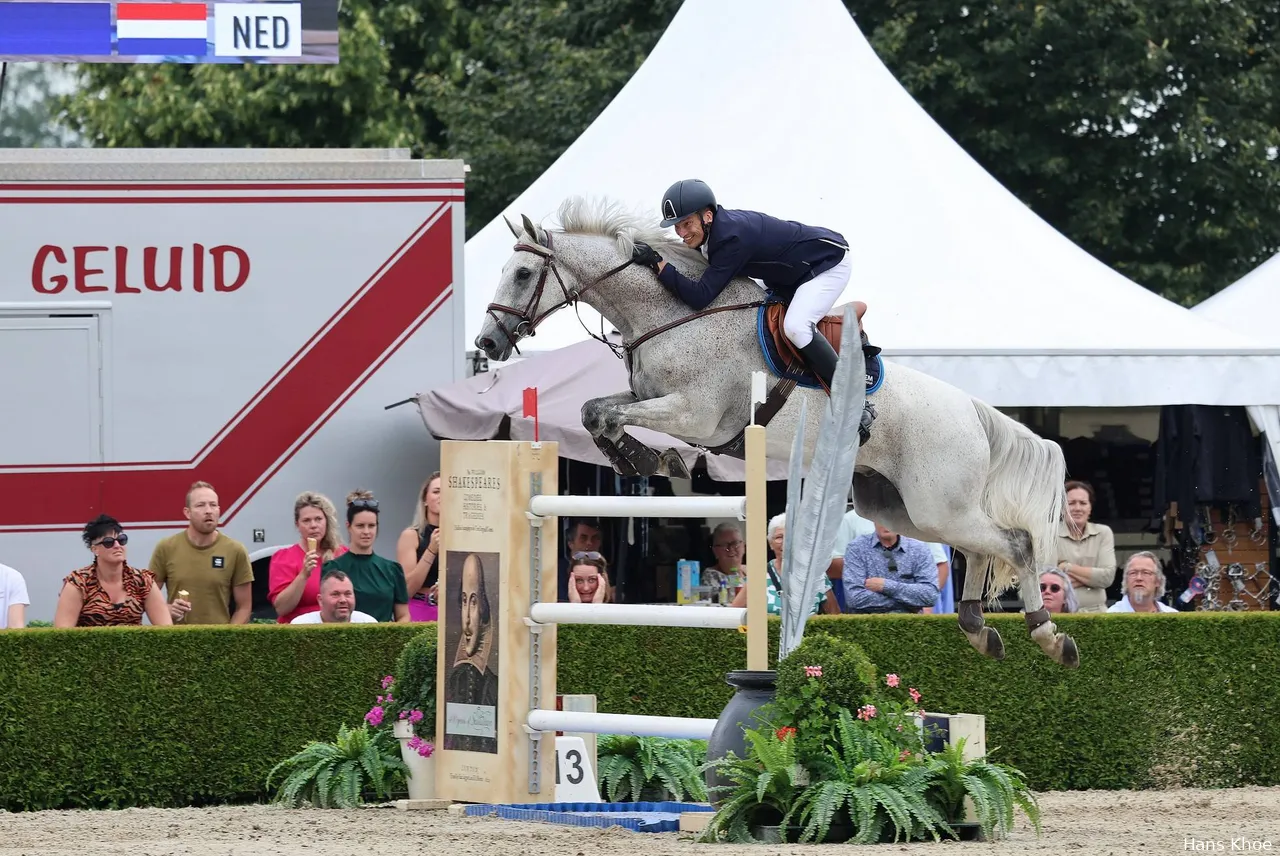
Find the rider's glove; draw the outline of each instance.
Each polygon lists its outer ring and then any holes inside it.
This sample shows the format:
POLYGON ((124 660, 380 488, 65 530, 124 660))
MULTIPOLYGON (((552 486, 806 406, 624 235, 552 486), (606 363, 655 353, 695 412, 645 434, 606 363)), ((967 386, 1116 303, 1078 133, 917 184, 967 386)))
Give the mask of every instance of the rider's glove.
POLYGON ((646 243, 636 241, 634 247, 632 259, 636 264, 648 267, 657 272, 658 264, 662 261, 662 257, 646 243))

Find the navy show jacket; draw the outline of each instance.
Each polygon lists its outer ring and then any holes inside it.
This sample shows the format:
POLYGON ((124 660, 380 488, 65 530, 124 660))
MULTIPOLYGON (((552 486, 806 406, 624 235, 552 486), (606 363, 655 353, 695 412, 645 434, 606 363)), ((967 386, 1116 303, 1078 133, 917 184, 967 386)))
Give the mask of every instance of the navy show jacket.
POLYGON ((800 284, 838 264, 848 250, 848 244, 841 234, 832 230, 779 219, 754 211, 728 209, 717 206, 706 244, 708 266, 698 280, 691 280, 668 263, 659 275, 661 283, 696 311, 706 308, 736 276, 743 275, 761 280, 774 295, 788 301, 800 284))

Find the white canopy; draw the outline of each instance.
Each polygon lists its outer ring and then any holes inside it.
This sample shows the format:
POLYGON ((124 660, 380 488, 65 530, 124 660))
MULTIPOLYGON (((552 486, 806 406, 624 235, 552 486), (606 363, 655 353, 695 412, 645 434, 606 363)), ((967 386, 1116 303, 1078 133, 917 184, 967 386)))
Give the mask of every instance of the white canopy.
MULTIPOLYGON (((687 0, 640 69, 596 120, 551 167, 504 212, 517 222, 521 213, 545 222, 568 195, 607 196, 657 215, 661 193, 677 178, 698 177, 710 182, 722 204, 835 228, 851 242, 854 276, 841 300, 861 299, 871 305, 864 326, 889 358, 929 373, 997 406, 1151 406, 1163 404, 1280 404, 1280 347, 1265 348, 1150 292, 1099 262, 1038 218, 967 155, 917 104, 884 67, 839 0, 687 0)), ((514 242, 500 215, 466 244, 466 341, 474 341, 514 242)), ((587 338, 571 310, 549 319, 524 351, 549 351, 587 338)), ((583 306, 583 319, 598 331, 599 317, 583 306)))
MULTIPOLYGON (((1252 336, 1262 343, 1280 346, 1280 253, 1193 309, 1197 315, 1252 336)), ((1280 406, 1249 406, 1248 413, 1256 428, 1265 434, 1267 453, 1265 460, 1267 480, 1275 521, 1280 525, 1280 475, 1275 466, 1280 459, 1280 406)))

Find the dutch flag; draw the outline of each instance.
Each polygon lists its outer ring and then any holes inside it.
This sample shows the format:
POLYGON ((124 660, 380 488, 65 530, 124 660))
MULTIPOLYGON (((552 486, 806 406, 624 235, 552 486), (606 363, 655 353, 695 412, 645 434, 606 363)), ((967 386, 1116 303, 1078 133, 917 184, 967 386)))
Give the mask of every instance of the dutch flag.
POLYGON ((208 18, 206 4, 201 2, 118 2, 116 9, 117 54, 121 56, 165 55, 174 56, 207 56, 208 18))

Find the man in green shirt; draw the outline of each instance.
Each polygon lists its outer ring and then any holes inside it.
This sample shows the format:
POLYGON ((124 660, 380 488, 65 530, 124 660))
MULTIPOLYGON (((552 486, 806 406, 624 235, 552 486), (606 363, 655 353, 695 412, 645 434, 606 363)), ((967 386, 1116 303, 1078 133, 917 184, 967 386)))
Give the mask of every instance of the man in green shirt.
POLYGON ((184 509, 189 524, 186 529, 160 541, 153 551, 148 569, 154 574, 157 584, 165 587, 171 615, 175 624, 248 624, 252 608, 252 586, 254 575, 247 551, 243 544, 218 531, 220 509, 217 494, 208 482, 197 481, 188 489, 184 509), (234 614, 229 605, 234 596, 234 614))

